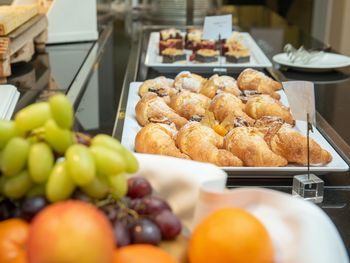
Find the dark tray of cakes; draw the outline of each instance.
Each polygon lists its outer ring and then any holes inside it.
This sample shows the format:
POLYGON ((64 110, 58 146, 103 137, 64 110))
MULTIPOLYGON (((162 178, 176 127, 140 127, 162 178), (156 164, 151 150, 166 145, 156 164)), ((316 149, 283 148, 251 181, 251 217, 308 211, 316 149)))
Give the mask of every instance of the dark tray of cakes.
POLYGON ((148 47, 145 61, 145 65, 151 67, 155 68, 161 71, 168 71, 175 68, 180 68, 185 69, 226 67, 227 68, 244 68, 248 67, 259 68, 271 67, 272 65, 270 61, 256 43, 249 33, 235 31, 228 39, 214 40, 202 39, 202 30, 199 28, 189 28, 184 32, 174 28, 162 30, 158 32, 151 32, 149 39, 148 47))

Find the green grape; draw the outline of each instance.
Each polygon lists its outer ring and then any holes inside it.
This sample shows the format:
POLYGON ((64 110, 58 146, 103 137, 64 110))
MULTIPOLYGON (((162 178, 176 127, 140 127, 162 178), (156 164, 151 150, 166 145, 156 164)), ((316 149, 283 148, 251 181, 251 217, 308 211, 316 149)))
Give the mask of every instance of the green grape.
POLYGON ((54 155, 51 149, 46 143, 42 142, 38 143, 36 143, 32 145, 29 152, 28 161, 28 169, 32 180, 37 183, 41 183, 46 181, 54 165, 54 155))
POLYGON ((52 115, 55 121, 58 125, 59 126, 64 129, 69 129, 72 127, 73 121, 73 109, 72 105, 66 96, 62 94, 57 94, 49 98, 49 103, 52 115))
POLYGON ((62 129, 55 123, 55 121, 51 119, 46 122, 44 127, 45 129, 44 136, 46 141, 53 149, 55 151, 58 153, 63 154, 68 148, 70 146, 73 144, 73 135, 70 130, 62 129))
POLYGON ((77 185, 82 186, 86 185, 92 182, 96 175, 95 163, 92 155, 88 147, 80 144, 76 144, 69 147, 65 155, 67 165, 67 169, 69 173, 72 177, 74 181, 77 185))
POLYGON ((48 179, 46 186, 46 196, 50 202, 55 202, 64 200, 69 198, 73 192, 75 188, 75 184, 73 180, 69 174, 67 170, 66 163, 65 161, 57 163, 56 163, 48 179))
POLYGON ((109 188, 107 180, 105 176, 100 174, 99 174, 97 175, 96 175, 92 182, 82 187, 81 187, 83 191, 91 197, 99 199, 105 198, 109 191, 109 188))
POLYGON ((93 155, 96 165, 97 172, 108 175, 114 174, 118 174, 125 171, 126 167, 126 165, 124 161, 124 158, 118 153, 105 147, 99 146, 91 146, 90 149, 93 155))
POLYGON ((25 170, 18 174, 11 177, 6 178, 6 179, 3 186, 3 191, 4 195, 8 197, 8 198, 17 199, 22 197, 28 192, 32 185, 32 181, 30 180, 29 173, 25 170))
POLYGON ((37 196, 45 196, 46 192, 45 193, 46 188, 46 184, 37 184, 33 186, 32 186, 30 190, 27 192, 26 197, 29 198, 37 196))
POLYGON ((46 102, 40 102, 28 106, 17 113, 15 117, 15 123, 17 128, 22 132, 26 132, 32 130, 41 126, 45 124, 45 123, 51 116, 49 104, 46 102))
POLYGON ((17 130, 14 122, 12 121, 10 121, 0 120, 0 150, 4 148, 6 144, 9 140, 17 135, 17 130))
POLYGON ((112 137, 104 134, 99 134, 92 139, 91 144, 94 146, 102 146, 117 152, 123 157, 126 164, 126 172, 130 173, 134 173, 138 170, 139 166, 137 160, 132 153, 123 146, 119 141, 112 137))
POLYGON ((126 174, 125 173, 121 173, 116 175, 108 176, 107 177, 110 188, 111 196, 112 194, 113 198, 117 200, 125 196, 128 190, 128 179, 126 174))
POLYGON ((8 142, 3 150, 2 157, 1 165, 1 169, 4 175, 7 176, 18 174, 26 165, 29 152, 30 146, 29 142, 25 139, 20 137, 14 137, 8 142))

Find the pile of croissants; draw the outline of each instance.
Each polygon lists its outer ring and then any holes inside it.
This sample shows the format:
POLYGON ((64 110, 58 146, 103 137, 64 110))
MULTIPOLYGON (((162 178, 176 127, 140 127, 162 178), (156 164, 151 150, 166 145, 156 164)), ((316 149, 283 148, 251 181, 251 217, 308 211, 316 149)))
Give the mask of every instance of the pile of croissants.
MULTIPOLYGON (((289 109, 279 101, 280 97, 278 90, 282 89, 282 85, 261 72, 248 68, 241 72, 236 81, 232 76, 213 75, 208 79, 187 71, 179 73, 174 80, 162 76, 144 81, 138 91, 140 98, 135 109, 137 121, 142 127, 135 139, 135 152, 165 155, 211 163, 222 166, 280 167, 288 164, 307 165, 307 140, 305 136, 293 128, 295 121, 289 109)), ((315 165, 326 164, 332 160, 331 154, 320 147, 318 143, 310 138, 310 164, 315 165)))

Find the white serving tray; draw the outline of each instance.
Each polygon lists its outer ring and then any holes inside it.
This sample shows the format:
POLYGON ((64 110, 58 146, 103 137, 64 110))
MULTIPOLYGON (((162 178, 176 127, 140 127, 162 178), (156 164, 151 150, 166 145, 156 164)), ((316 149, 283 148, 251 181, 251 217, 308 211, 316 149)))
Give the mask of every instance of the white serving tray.
MULTIPOLYGON (((138 90, 142 82, 132 82, 130 85, 128 97, 122 136, 121 143, 127 148, 132 151, 135 151, 134 146, 135 137, 137 133, 141 128, 136 119, 135 111, 135 107, 140 98, 138 95, 138 90)), ((324 166, 314 166, 310 167, 310 171, 317 174, 323 174, 329 172, 341 172, 349 170, 349 166, 314 126, 314 132, 310 133, 310 137, 320 144, 320 146, 330 152, 333 158, 331 162, 324 166)), ((307 167, 290 164, 284 167, 221 167, 226 171, 232 173, 260 173, 266 175, 267 173, 276 174, 289 174, 294 172, 299 174, 307 171, 307 167)), ((306 134, 306 122, 297 120, 295 128, 305 134, 306 134)), ((284 91, 279 91, 281 97, 280 101, 285 105, 288 106, 288 100, 284 91)))
POLYGON ((150 34, 149 41, 145 60, 145 64, 147 67, 151 67, 161 72, 168 72, 180 69, 181 70, 185 69, 190 70, 206 70, 210 69, 224 67, 222 68, 240 69, 249 67, 252 68, 264 68, 273 66, 269 60, 264 53, 256 43, 249 33, 245 32, 240 32, 244 45, 251 51, 250 61, 246 63, 226 63, 226 58, 220 55, 218 62, 206 63, 200 63, 192 61, 190 62, 188 58, 193 51, 188 50, 184 50, 187 55, 187 60, 171 63, 162 63, 162 56, 159 55, 159 38, 160 40, 159 32, 153 32, 150 34))

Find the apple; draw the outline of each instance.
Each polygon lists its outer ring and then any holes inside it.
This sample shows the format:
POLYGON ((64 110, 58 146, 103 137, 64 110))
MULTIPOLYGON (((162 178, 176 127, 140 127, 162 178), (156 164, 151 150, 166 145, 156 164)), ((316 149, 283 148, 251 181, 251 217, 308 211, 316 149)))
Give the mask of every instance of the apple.
POLYGON ((64 201, 49 206, 42 210, 34 219, 30 227, 27 248, 28 263, 76 263, 80 262, 89 263, 111 263, 113 259, 113 255, 115 248, 115 243, 112 226, 104 214, 92 205, 79 201, 64 201))

